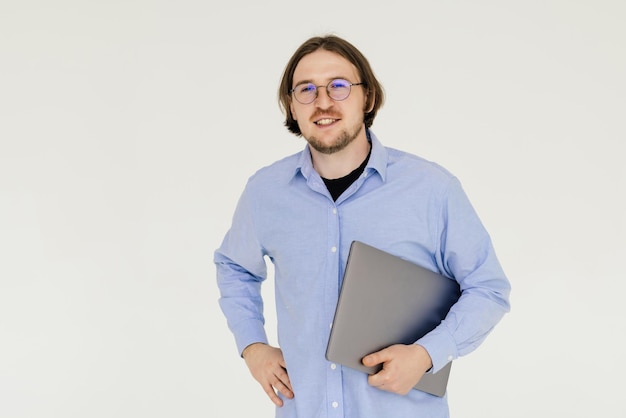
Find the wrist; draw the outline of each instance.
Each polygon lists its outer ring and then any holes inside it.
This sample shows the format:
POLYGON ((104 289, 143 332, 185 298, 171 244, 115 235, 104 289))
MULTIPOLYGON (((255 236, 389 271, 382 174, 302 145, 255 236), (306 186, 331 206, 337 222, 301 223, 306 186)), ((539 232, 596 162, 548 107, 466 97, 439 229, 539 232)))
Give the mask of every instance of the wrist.
POLYGON ((249 354, 259 348, 259 346, 264 345, 266 345, 264 343, 260 342, 256 342, 251 344, 250 344, 244 348, 244 349, 241 354, 241 357, 245 359, 246 355, 249 354))
POLYGON ((429 371, 433 366, 433 364, 432 359, 427 349, 423 346, 419 344, 413 344, 413 345, 417 350, 421 358, 423 358, 427 364, 429 371))

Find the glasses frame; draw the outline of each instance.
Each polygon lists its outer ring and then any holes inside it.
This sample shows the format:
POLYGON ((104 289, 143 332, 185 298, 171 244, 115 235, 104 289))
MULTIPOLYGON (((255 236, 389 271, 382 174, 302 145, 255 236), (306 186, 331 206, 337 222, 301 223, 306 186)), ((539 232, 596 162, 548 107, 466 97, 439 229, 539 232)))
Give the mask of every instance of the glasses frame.
POLYGON ((355 83, 351 83, 347 80, 341 78, 337 78, 330 81, 325 85, 315 85, 309 82, 304 82, 300 83, 290 90, 289 89, 289 94, 292 94, 295 100, 300 104, 307 105, 312 103, 318 98, 319 94, 319 88, 324 87, 329 98, 334 101, 341 101, 345 100, 350 96, 351 92, 351 87, 354 86, 365 85, 364 82, 355 83), (348 84, 348 93, 345 98, 339 99, 335 99, 330 95, 329 86, 339 80, 346 81, 348 84), (306 102, 299 101, 295 94, 296 89, 302 85, 312 85, 315 89, 315 94, 310 102, 306 102))

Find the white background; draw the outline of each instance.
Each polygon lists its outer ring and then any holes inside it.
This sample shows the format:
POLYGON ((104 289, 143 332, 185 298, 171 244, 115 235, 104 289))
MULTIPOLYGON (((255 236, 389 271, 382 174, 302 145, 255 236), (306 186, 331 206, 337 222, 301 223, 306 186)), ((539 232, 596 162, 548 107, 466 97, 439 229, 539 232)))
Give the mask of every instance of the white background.
MULTIPOLYGON (((623 397, 625 317, 623 309, 626 247, 626 174, 623 145, 626 135, 626 4, 620 0, 347 2, 241 1, 1 1, 0 6, 0 417, 272 417, 273 407, 237 356, 233 339, 218 308, 212 256, 229 225, 234 206, 247 178, 258 168, 303 148, 303 141, 286 132, 275 96, 281 72, 296 47, 310 36, 331 32, 347 38, 365 53, 386 90, 388 99, 372 128, 384 144, 439 162, 458 176, 492 236, 499 256, 513 286, 512 310, 478 351, 455 362, 448 390, 452 417, 626 417, 623 397)), ((271 279, 266 283, 268 332, 275 339, 271 279)))

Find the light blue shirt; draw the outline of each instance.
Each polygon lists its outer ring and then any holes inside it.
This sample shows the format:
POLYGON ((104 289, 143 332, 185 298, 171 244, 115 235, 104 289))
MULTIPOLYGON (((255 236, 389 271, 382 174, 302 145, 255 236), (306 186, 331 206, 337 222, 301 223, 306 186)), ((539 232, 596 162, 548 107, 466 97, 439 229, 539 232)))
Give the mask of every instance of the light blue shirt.
POLYGON ((426 348, 432 359, 434 373, 451 361, 474 350, 509 309, 510 285, 496 257, 490 238, 456 178, 440 166, 413 155, 383 146, 370 131, 371 155, 364 173, 334 202, 313 165, 309 148, 260 170, 250 178, 236 208, 231 226, 215 256, 221 306, 240 353, 252 342, 267 342, 259 287, 267 275, 266 258, 274 264, 278 341, 284 355, 295 397, 284 401, 284 406, 277 409, 276 416, 294 418, 366 418, 449 417, 447 399, 412 390, 404 397, 368 386, 367 374, 327 362, 325 352, 351 241, 358 240, 399 256, 456 280, 461 287, 462 296, 439 326, 416 342, 426 348))

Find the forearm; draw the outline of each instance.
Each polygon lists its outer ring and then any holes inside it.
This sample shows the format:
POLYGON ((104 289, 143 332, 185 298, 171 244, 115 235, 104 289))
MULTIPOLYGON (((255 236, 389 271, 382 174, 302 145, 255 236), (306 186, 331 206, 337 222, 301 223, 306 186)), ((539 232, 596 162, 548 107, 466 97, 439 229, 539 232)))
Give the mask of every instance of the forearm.
POLYGON ((439 326, 416 342, 426 348, 432 359, 433 365, 433 372, 437 372, 449 362, 470 353, 480 345, 508 310, 508 306, 475 295, 465 294, 453 307, 445 319, 439 326))
POLYGON ((234 336, 240 355, 246 347, 255 342, 267 343, 267 338, 264 327, 263 305, 260 288, 262 279, 247 272, 240 267, 226 261, 219 255, 216 255, 217 279, 220 294, 219 305, 226 318, 228 326, 234 336))

